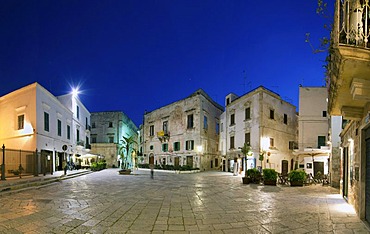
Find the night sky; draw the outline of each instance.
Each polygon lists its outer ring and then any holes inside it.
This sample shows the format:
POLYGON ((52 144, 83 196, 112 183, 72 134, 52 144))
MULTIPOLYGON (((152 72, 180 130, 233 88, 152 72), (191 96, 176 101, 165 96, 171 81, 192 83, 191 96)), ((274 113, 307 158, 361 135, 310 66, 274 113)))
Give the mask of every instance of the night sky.
MULTIPOLYGON (((0 0, 0 96, 37 81, 56 96, 70 92, 72 86, 79 86, 82 91, 80 98, 90 112, 119 110, 125 112, 137 125, 141 124, 143 114, 145 110, 150 111, 186 97, 200 88, 206 91, 214 100, 223 105, 225 96, 231 92, 241 96, 252 89, 262 85, 280 94, 282 98, 298 106, 298 84, 306 86, 321 86, 325 84, 324 67, 325 53, 314 54, 309 44, 305 42, 307 32, 311 33, 311 42, 316 48, 319 44, 319 38, 329 35, 329 31, 323 27, 332 20, 316 15, 317 0, 252 1, 248 0, 235 1, 231 0, 147 0, 85 0, 0 0)), ((330 0, 328 5, 333 8, 334 0, 330 0)))

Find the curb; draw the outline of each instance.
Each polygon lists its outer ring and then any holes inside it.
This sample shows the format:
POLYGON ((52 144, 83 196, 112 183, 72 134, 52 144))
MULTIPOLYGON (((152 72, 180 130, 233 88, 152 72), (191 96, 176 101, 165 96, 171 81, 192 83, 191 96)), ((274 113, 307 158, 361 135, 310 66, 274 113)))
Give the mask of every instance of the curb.
POLYGON ((93 173, 93 171, 82 171, 84 172, 80 172, 69 175, 64 176, 64 175, 56 177, 50 178, 45 178, 41 177, 41 178, 30 181, 22 181, 16 182, 7 186, 4 186, 0 187, 0 196, 7 194, 23 191, 29 189, 34 189, 50 185, 53 183, 60 182, 64 180, 71 179, 80 176, 88 174, 93 173))

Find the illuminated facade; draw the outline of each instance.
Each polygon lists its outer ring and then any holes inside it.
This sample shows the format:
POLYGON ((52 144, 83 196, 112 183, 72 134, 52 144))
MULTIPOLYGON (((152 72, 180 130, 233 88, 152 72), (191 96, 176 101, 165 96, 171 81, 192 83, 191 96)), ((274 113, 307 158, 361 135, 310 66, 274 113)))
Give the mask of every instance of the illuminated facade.
MULTIPOLYGON (((103 156, 107 163, 107 167, 119 167, 122 163, 119 150, 121 148, 123 139, 122 136, 128 137, 132 136, 138 143, 138 128, 127 115, 122 112, 118 111, 111 111, 107 112, 95 112, 91 113, 91 147, 91 153, 96 154, 103 156)), ((136 164, 135 159, 137 157, 128 157, 130 166, 131 167, 136 164)), ((138 150, 138 144, 133 145, 133 149, 135 149, 135 154, 138 150)))
POLYGON ((202 170, 218 170, 220 165, 220 158, 218 150, 219 132, 219 118, 224 108, 218 104, 209 97, 204 91, 200 89, 186 98, 173 103, 150 112, 146 112, 144 116, 144 122, 142 126, 142 146, 144 162, 159 165, 188 166, 202 170))
POLYGON ((334 23, 332 32, 331 45, 328 58, 327 75, 328 73, 327 86, 329 93, 328 111, 331 116, 343 116, 343 128, 340 134, 341 138, 341 170, 340 191, 342 195, 349 203, 353 205, 359 217, 369 223, 370 219, 370 117, 370 46, 369 39, 370 35, 369 20, 369 1, 349 0, 336 0, 334 23))
POLYGON ((297 120, 296 107, 289 103, 281 99, 279 95, 261 86, 240 97, 232 93, 226 96, 225 101, 226 110, 221 116, 221 124, 220 147, 222 158, 222 171, 233 171, 240 174, 245 174, 245 169, 254 168, 272 168, 281 173, 287 173, 293 166, 293 155, 292 153, 297 141, 297 120), (246 160, 242 154, 241 149, 245 143, 251 146, 251 151, 246 160), (264 156, 262 161, 259 159, 261 154, 264 156))
POLYGON ((324 175, 328 175, 329 171, 329 159, 331 151, 329 143, 329 127, 330 119, 327 110, 327 96, 328 96, 326 87, 305 87, 299 86, 299 106, 298 129, 298 149, 294 152, 297 156, 296 160, 298 164, 297 167, 305 170, 305 172, 314 176, 318 174, 324 175))
POLYGON ((85 145, 80 144, 80 138, 89 139, 89 131, 86 131, 85 123, 75 118, 77 114, 73 109, 81 108, 81 112, 78 116, 85 119, 87 124, 90 118, 90 114, 77 97, 70 96, 59 99, 53 95, 38 83, 34 83, 0 97, 0 142, 10 149, 17 149, 41 152, 40 161, 47 160, 46 167, 46 171, 62 170, 65 163, 72 156, 78 154, 83 154, 88 151, 85 145), (66 152, 62 149, 64 145, 67 146, 66 152))

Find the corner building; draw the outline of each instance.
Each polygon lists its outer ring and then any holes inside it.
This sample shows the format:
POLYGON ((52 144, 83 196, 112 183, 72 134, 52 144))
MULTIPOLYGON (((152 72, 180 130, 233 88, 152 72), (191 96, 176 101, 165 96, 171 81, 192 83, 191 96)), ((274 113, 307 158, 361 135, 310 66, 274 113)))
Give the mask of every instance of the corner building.
POLYGON ((340 191, 342 195, 355 209, 360 218, 370 224, 370 41, 370 29, 369 25, 370 17, 368 13, 370 8, 370 1, 348 0, 335 0, 334 23, 331 35, 331 43, 329 53, 327 60, 327 86, 329 94, 328 110, 331 116, 342 116, 343 120, 341 133, 340 172, 340 191))
POLYGON ((241 174, 245 174, 246 169, 255 168, 271 168, 276 170, 277 172, 285 174, 293 168, 294 163, 293 154, 293 150, 297 144, 297 115, 295 106, 281 99, 279 95, 269 90, 261 86, 240 97, 232 93, 226 96, 225 101, 226 109, 221 118, 221 125, 220 148, 222 156, 222 170, 241 174), (251 147, 251 153, 245 158, 241 150, 245 143, 251 147), (263 154, 263 160, 260 160, 260 154, 263 154))
POLYGON ((215 170, 219 169, 220 163, 220 158, 218 150, 219 134, 219 117, 223 111, 223 107, 214 101, 201 89, 199 89, 188 97, 168 105, 144 114, 144 122, 142 128, 142 143, 144 162, 157 165, 161 165, 188 166, 202 170, 215 170))

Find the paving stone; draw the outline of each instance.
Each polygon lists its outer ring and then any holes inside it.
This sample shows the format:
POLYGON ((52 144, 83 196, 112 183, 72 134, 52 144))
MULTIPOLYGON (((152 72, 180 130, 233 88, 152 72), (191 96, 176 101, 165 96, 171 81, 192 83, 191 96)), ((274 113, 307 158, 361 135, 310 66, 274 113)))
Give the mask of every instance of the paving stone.
POLYGON ((240 178, 229 173, 219 172, 205 172, 193 174, 172 174, 157 172, 154 180, 149 179, 149 171, 141 170, 135 172, 135 176, 131 175, 123 177, 117 174, 117 169, 108 169, 67 180, 37 189, 30 189, 8 194, 1 194, 0 205, 0 233, 72 233, 76 234, 111 233, 167 233, 186 234, 199 233, 222 234, 229 233, 285 233, 289 234, 314 233, 370 233, 348 204, 338 194, 338 190, 325 186, 318 185, 301 187, 250 185, 243 185, 240 178), (343 210, 338 210, 337 207, 343 207, 343 210))

